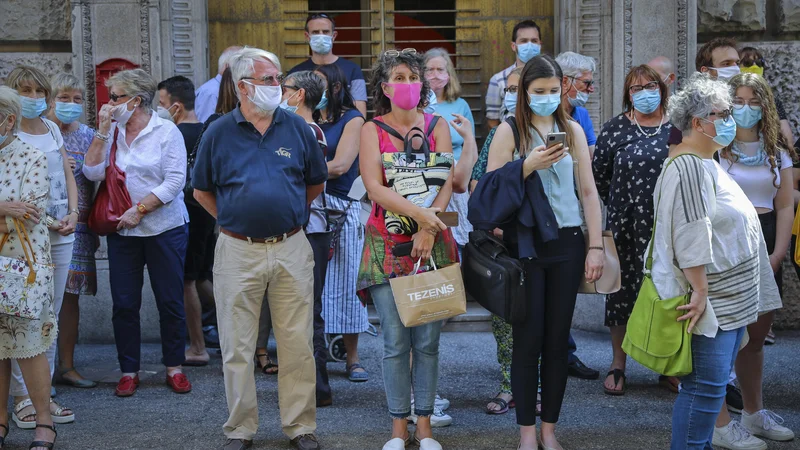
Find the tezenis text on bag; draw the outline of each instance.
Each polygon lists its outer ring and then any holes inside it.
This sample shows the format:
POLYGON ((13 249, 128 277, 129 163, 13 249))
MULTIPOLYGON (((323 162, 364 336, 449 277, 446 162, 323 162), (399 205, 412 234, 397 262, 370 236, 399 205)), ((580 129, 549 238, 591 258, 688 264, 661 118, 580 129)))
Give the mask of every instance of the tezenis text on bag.
POLYGON ((437 288, 414 292, 408 293, 409 299, 411 301, 419 301, 423 299, 435 299, 441 296, 449 295, 454 293, 455 289, 454 284, 443 284, 442 286, 437 288))

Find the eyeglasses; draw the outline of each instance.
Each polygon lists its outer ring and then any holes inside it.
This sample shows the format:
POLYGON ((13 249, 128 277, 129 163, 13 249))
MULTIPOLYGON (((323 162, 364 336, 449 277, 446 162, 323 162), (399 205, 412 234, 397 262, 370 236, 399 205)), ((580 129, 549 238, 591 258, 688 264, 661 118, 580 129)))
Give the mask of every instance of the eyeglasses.
POLYGON ((761 108, 762 104, 759 99, 755 99, 745 100, 737 97, 734 98, 732 103, 734 109, 740 109, 747 105, 753 108, 761 108))
POLYGON ((651 91, 658 90, 660 87, 658 81, 652 81, 644 85, 631 85, 629 88, 629 93, 634 94, 646 89, 651 91))
POLYGON ((297 91, 301 88, 295 87, 297 86, 282 85, 282 92, 285 93, 287 89, 291 89, 292 90, 297 91))
POLYGON ((258 78, 252 77, 242 77, 241 80, 254 80, 259 81, 265 85, 272 86, 281 85, 285 79, 284 74, 280 73, 275 76, 269 75, 262 77, 258 78))
POLYGON ((120 99, 122 98, 129 97, 129 95, 125 94, 121 95, 117 95, 112 93, 109 93, 109 97, 111 101, 116 102, 120 99))
POLYGON ((583 83, 584 83, 586 89, 590 89, 594 86, 595 82, 594 80, 585 80, 570 76, 569 78, 570 78, 575 82, 579 81, 583 83))
POLYGON ((403 55, 417 55, 417 50, 413 48, 406 48, 402 50, 397 50, 393 49, 384 51, 383 57, 390 57, 394 58, 398 57, 402 54, 403 55))
POLYGON ((509 93, 516 94, 518 91, 518 86, 514 85, 504 88, 504 93, 509 93))
POLYGON ((717 112, 711 112, 709 115, 710 121, 709 119, 701 118, 700 119, 713 124, 713 118, 723 119, 721 120, 726 121, 732 116, 733 107, 729 109, 717 112))

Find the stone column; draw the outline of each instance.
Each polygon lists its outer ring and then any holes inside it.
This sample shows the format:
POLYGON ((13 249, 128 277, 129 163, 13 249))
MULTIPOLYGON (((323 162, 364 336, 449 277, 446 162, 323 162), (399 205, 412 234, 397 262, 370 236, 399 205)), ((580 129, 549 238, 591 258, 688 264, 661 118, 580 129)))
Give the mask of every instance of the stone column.
POLYGON ((176 75, 182 75, 192 80, 195 86, 199 86, 209 78, 208 37, 207 0, 161 0, 160 4, 161 34, 160 44, 161 48, 161 80, 176 75))

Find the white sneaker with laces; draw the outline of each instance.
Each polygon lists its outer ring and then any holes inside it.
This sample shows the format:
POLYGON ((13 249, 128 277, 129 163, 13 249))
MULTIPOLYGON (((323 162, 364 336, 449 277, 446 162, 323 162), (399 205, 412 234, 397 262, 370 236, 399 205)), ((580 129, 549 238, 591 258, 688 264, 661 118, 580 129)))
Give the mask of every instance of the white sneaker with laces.
MULTIPOLYGON (((452 417, 445 413, 439 408, 435 406, 433 413, 431 416, 431 427, 434 428, 446 427, 452 424, 452 417)), ((418 420, 418 416, 414 412, 414 404, 412 401, 411 406, 412 411, 408 420, 412 422, 416 425, 418 420)))
POLYGON ((437 394, 435 398, 435 406, 442 410, 442 411, 446 411, 450 406, 450 402, 448 399, 444 398, 437 394))
POLYGON ((782 425, 784 421, 782 418, 773 412, 765 409, 763 409, 755 413, 750 414, 742 410, 742 425, 754 435, 776 441, 788 441, 794 439, 795 435, 793 431, 782 425))
POLYGON ((715 427, 713 432, 712 443, 715 447, 733 450, 767 450, 767 444, 763 441, 751 435, 749 431, 738 422, 733 420, 727 425, 719 428, 715 427))

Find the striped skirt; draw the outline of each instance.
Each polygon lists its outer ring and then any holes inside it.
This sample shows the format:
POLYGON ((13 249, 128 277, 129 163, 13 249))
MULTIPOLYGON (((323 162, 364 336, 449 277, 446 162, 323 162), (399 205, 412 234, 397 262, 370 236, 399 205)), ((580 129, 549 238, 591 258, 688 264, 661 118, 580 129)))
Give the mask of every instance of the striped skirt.
POLYGON ((366 331, 369 326, 367 310, 362 304, 356 294, 356 287, 358 274, 364 243, 364 231, 359 219, 360 205, 355 201, 351 202, 325 193, 328 208, 347 211, 347 217, 339 234, 333 258, 329 261, 322 299, 323 309, 322 313, 325 323, 325 333, 332 334, 356 334, 366 331))

